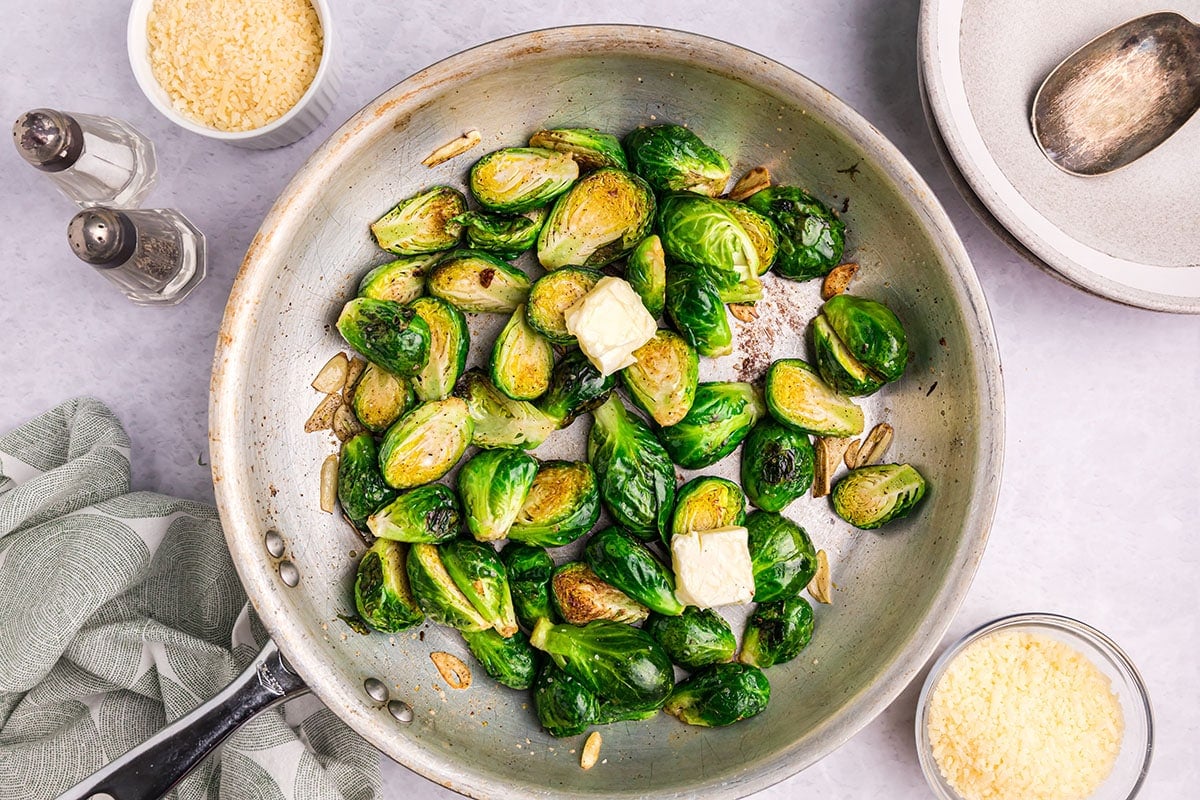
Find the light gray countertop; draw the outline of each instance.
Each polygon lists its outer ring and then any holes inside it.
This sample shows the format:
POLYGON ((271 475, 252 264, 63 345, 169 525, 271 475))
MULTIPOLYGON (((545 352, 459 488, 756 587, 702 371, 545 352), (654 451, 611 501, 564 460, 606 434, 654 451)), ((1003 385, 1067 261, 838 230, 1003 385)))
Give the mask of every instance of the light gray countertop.
MULTIPOLYGON (((948 634, 951 639, 994 617, 1022 611, 1050 611, 1076 617, 1104 630, 1126 649, 1143 673, 1156 707, 1156 752, 1143 798, 1193 797, 1200 778, 1200 581, 1200 317, 1169 316, 1122 307, 1069 288, 1024 262, 979 222, 957 194, 938 159, 922 116, 916 73, 917 3, 912 0, 815 0, 807 4, 740 1, 732 13, 719 3, 609 1, 592 7, 562 2, 335 2, 344 88, 332 115, 317 133, 289 148, 267 152, 240 151, 178 130, 156 114, 135 85, 125 54, 125 1, 48 0, 34 13, 2 0, 6 15, 0 39, 0 118, 11 120, 28 108, 44 106, 120 116, 145 131, 157 144, 161 177, 147 204, 181 208, 209 237, 209 277, 182 306, 166 309, 137 308, 70 254, 64 232, 73 207, 7 146, 0 147, 0 228, 5 252, 0 297, 0 431, 8 429, 71 395, 93 394, 113 406, 133 437, 135 486, 211 502, 206 435, 209 370, 217 327, 242 255, 273 199, 313 148, 359 106, 414 71, 465 47, 528 29, 583 22, 631 22, 680 28, 728 40, 790 65, 843 98, 887 135, 925 176, 957 225, 978 270, 996 324, 1007 390, 1006 474, 990 543, 972 590, 948 634)), ((917 683, 853 740, 817 765, 757 797, 928 798, 917 762, 912 732, 917 683)), ((456 796, 388 762, 383 769, 389 796, 423 799, 456 796)))

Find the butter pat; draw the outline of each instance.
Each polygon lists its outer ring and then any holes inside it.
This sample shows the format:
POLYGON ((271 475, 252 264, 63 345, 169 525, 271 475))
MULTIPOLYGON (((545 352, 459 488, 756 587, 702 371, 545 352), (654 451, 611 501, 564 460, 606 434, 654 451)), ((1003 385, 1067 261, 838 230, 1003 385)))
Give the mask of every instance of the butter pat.
POLYGON ((590 291, 564 312, 565 329, 577 338, 582 351, 596 368, 606 376, 637 362, 632 353, 651 339, 656 331, 657 325, 630 284, 619 278, 607 276, 600 279, 590 291))
POLYGON ((672 559, 676 582, 676 597, 681 603, 706 608, 751 602, 754 594, 754 580, 752 563, 748 547, 748 530, 740 526, 729 526, 707 531, 673 535, 671 542, 672 559))

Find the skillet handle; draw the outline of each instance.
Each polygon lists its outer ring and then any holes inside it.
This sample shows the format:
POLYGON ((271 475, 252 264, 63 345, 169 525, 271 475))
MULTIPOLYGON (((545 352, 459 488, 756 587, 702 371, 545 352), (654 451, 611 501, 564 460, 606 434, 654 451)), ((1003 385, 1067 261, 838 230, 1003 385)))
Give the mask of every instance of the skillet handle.
POLYGON ((215 696, 164 728, 147 741, 131 750, 60 796, 56 800, 159 800, 231 734, 259 713, 294 697, 307 693, 309 689, 302 679, 289 668, 273 641, 268 642, 246 670, 215 696))

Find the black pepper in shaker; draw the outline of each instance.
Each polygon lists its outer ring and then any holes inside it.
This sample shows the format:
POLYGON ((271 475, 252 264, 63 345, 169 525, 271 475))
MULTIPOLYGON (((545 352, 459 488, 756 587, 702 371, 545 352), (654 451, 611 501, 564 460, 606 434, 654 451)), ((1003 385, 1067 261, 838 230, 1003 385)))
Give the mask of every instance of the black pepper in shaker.
POLYGON ((174 209, 140 209, 120 210, 104 207, 94 207, 78 212, 68 225, 68 240, 74 254, 116 285, 135 303, 146 305, 169 305, 178 303, 205 277, 206 269, 204 236, 181 214, 174 209))

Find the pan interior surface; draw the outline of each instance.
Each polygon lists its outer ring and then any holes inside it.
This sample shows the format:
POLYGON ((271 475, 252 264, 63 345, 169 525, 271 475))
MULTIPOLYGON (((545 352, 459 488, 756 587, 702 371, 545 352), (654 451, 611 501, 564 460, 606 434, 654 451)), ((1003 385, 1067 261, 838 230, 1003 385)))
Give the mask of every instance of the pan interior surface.
MULTIPOLYGON (((276 204, 251 248, 230 299, 215 359, 211 416, 214 481, 229 544, 247 591, 282 650, 323 700, 383 752, 445 786, 476 797, 738 797, 766 787, 815 762, 875 717, 914 676, 942 637, 968 586, 986 542, 999 484, 1003 419, 998 357, 983 296, 960 242, 925 184, 882 136, 825 90, 766 58, 711 39, 653 28, 598 26, 529 33, 461 53, 399 84, 346 123, 306 164, 276 204), (304 422, 321 397, 308 384, 333 353, 347 349, 332 324, 366 268, 387 260, 369 236, 368 225, 400 199, 434 183, 461 186, 471 162, 493 148, 523 144, 538 127, 596 127, 617 133, 666 121, 685 124, 730 158, 736 176, 759 164, 768 166, 775 181, 803 186, 838 210, 847 224, 847 258, 862 265, 851 292, 885 302, 902 318, 914 356, 903 379, 863 402, 869 424, 888 420, 897 432, 887 460, 912 463, 929 479, 930 493, 918 513, 879 532, 856 531, 835 518, 826 499, 801 498, 787 511, 829 554, 837 587, 832 605, 817 607, 814 641, 794 662, 768 670, 773 699, 760 717, 721 730, 689 727, 670 717, 604 726, 600 766, 585 772, 578 767, 582 737, 555 741, 539 728, 529 694, 495 685, 476 664, 470 689, 452 690, 439 675, 428 654, 441 649, 470 659, 457 632, 429 624, 395 635, 355 633, 338 615, 353 615, 352 581, 363 544, 340 517, 319 511, 320 463, 337 448, 330 434, 305 434, 304 422), (483 143, 468 154, 429 170, 420 163, 432 150, 470 129, 479 129, 483 143), (281 532, 301 581, 287 587, 262 542, 268 529, 281 532), (414 712, 404 725, 363 686, 375 677, 414 712)), ((821 304, 819 280, 800 284, 768 276, 759 320, 734 323, 736 352, 702 367, 702 380, 754 380, 775 357, 806 357, 805 328, 821 304)), ((588 416, 550 438, 536 456, 583 459, 588 416)), ((504 318, 482 314, 472 319, 472 364, 482 364, 504 318)), ((737 478, 736 455, 703 472, 737 478)))

